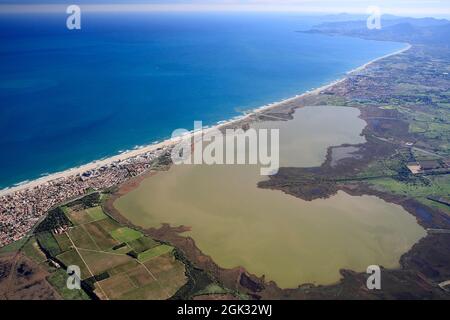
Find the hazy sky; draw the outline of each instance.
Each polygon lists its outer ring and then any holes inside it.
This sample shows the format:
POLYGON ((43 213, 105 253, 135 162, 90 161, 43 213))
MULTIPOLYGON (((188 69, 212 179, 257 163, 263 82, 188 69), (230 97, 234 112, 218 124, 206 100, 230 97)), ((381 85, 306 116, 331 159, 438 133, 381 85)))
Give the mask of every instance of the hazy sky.
POLYGON ((50 10, 60 10, 62 5, 75 4, 80 4, 82 9, 100 11, 171 11, 277 11, 313 13, 339 13, 343 12, 354 13, 365 13, 369 6, 379 6, 383 13, 414 16, 450 16, 450 0, 0 0, 0 10, 7 11, 26 10, 30 11, 37 10, 45 11, 50 10), (26 9, 21 5, 27 4, 26 9))

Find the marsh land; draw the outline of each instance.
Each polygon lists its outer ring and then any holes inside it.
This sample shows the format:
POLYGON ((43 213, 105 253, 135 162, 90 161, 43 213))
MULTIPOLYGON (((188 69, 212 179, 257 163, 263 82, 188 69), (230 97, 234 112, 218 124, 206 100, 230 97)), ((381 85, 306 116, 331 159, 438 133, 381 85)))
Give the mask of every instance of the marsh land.
MULTIPOLYGON (((257 165, 174 165, 166 172, 161 172, 140 182, 139 187, 116 200, 114 207, 133 224, 145 228, 157 228, 166 223, 173 226, 186 225, 191 230, 182 234, 192 237, 200 250, 209 256, 223 268, 243 267, 251 273, 276 283, 283 288, 294 288, 303 283, 332 284, 341 278, 339 270, 344 268, 362 272, 371 264, 378 264, 388 268, 398 268, 401 255, 408 251, 425 234, 425 230, 400 206, 388 203, 374 196, 351 196, 342 191, 328 199, 306 201, 281 192, 258 188, 258 183, 268 178, 260 175, 257 165)), ((358 117, 360 112, 357 108, 326 107, 306 107, 296 110, 292 120, 260 122, 251 125, 256 128, 276 128, 280 130, 280 161, 282 166, 297 167, 310 167, 319 166, 325 161, 327 149, 334 145, 364 143, 365 139, 360 135, 366 123, 358 117)))

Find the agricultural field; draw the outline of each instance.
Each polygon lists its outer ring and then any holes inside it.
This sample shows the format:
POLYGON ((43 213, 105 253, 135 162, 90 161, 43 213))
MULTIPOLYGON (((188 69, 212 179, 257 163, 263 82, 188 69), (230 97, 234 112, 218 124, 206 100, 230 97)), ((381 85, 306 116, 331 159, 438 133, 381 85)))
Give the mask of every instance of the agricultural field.
POLYGON ((413 198, 426 205, 440 210, 450 215, 450 208, 444 204, 440 204, 434 201, 429 200, 428 197, 433 197, 448 196, 450 193, 450 175, 438 175, 436 176, 429 176, 403 181, 391 178, 383 178, 370 180, 370 184, 374 189, 413 198))
POLYGON ((141 233, 137 231, 127 227, 122 227, 111 231, 111 233, 112 237, 118 241, 127 243, 138 239, 142 237, 141 233))
POLYGON ((63 269, 59 269, 54 272, 49 276, 47 277, 47 281, 56 289, 63 299, 72 300, 88 300, 90 299, 86 292, 82 290, 72 290, 68 289, 66 284, 67 280, 67 274, 63 269))
MULTIPOLYGON (((362 179, 370 185, 373 189, 414 199, 425 205, 450 215, 450 207, 429 198, 447 197, 450 193, 450 177, 444 163, 450 157, 450 110, 447 105, 438 103, 443 101, 442 96, 438 97, 431 94, 432 106, 408 106, 404 104, 393 104, 380 107, 382 109, 399 111, 402 119, 408 123, 409 127, 408 134, 397 138, 399 140, 394 140, 398 147, 395 153, 387 158, 381 159, 371 162, 357 174, 357 179, 362 179), (441 164, 441 168, 437 170, 429 170, 418 175, 413 175, 407 168, 407 164, 425 162, 434 161, 441 164), (409 146, 405 144, 407 141, 409 146)), ((398 88, 402 94, 408 94, 415 97, 420 97, 424 88, 417 86, 405 85, 398 88)))
MULTIPOLYGON (((65 266, 73 264, 79 265, 82 273, 81 278, 87 283, 93 294, 101 299, 168 299, 187 281, 184 264, 176 260, 172 252, 174 248, 157 242, 138 231, 130 228, 121 226, 105 214, 100 206, 81 210, 66 210, 67 216, 73 225, 64 234, 72 244, 70 249, 60 254, 56 258, 65 266), (164 265, 157 268, 158 262, 153 266, 147 266, 143 263, 156 259, 164 265), (162 268, 165 272, 161 272, 158 268, 162 268)), ((66 243, 66 239, 58 235, 60 241, 66 243)))
POLYGON ((384 177, 397 176, 402 169, 406 169, 407 155, 401 152, 397 152, 396 154, 388 158, 384 159, 377 160, 370 163, 362 170, 355 176, 361 178, 368 178, 384 176, 384 177))
POLYGON ((448 119, 450 119, 450 110, 448 107, 437 104, 435 107, 423 108, 419 110, 412 108, 408 108, 400 106, 394 107, 393 108, 400 112, 409 124, 409 133, 414 134, 413 141, 420 144, 424 144, 429 149, 438 153, 444 156, 450 152, 450 123, 448 119))
POLYGON ((167 299, 172 297, 187 281, 185 264, 175 257, 174 247, 160 243, 131 228, 122 226, 105 214, 100 205, 90 208, 67 205, 54 211, 36 228, 34 233, 29 237, 5 247, 0 250, 0 256, 7 256, 19 252, 40 266, 49 274, 44 280, 64 299, 89 299, 93 298, 108 299, 167 299), (66 267, 74 265, 80 267, 81 290, 71 290, 66 287, 67 276, 66 267))
POLYGON ((429 196, 434 195, 448 195, 450 192, 450 178, 446 175, 441 176, 430 176, 423 178, 426 180, 401 181, 388 178, 376 179, 371 181, 374 185, 381 189, 387 190, 393 193, 412 197, 417 198, 429 196))
POLYGON ((137 256, 138 260, 142 262, 144 262, 153 258, 158 257, 162 255, 167 254, 172 252, 174 248, 170 246, 166 245, 161 245, 144 251, 137 256))

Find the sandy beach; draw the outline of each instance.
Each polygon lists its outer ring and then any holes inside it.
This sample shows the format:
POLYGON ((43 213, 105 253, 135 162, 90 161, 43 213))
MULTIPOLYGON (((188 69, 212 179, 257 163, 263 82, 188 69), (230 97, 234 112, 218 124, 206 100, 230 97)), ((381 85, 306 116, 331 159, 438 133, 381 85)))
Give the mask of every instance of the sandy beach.
MULTIPOLYGON (((25 182, 11 187, 0 190, 0 197, 6 195, 40 186, 55 180, 64 179, 79 175, 85 172, 118 162, 123 161, 148 153, 153 152, 161 148, 167 148, 172 146, 178 142, 181 138, 170 138, 164 141, 121 153, 105 159, 93 161, 84 165, 59 172, 50 174, 34 180, 25 182)), ((232 119, 218 122, 218 124, 207 129, 207 130, 220 129, 239 121, 245 120, 259 113, 274 109, 283 105, 294 101, 308 95, 317 94, 324 90, 344 81, 347 77, 343 77, 330 83, 313 90, 307 91, 302 94, 280 101, 272 103, 266 105, 252 110, 244 115, 235 117, 232 119)), ((374 62, 402 53, 413 47, 408 43, 405 48, 372 60, 365 64, 347 72, 347 76, 356 72, 362 71, 374 62)), ((191 136, 196 134, 191 132, 191 136)))

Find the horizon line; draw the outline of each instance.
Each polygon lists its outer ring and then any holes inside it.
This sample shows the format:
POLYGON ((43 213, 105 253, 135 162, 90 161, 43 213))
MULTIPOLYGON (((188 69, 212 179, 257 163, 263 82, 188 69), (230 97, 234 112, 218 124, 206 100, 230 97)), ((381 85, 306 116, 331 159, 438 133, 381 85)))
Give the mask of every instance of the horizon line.
MULTIPOLYGON (((351 14, 367 14, 366 9, 351 7, 327 7, 325 10, 322 6, 300 5, 250 5, 216 4, 80 4, 79 6, 84 12, 103 13, 125 12, 129 13, 150 12, 237 12, 286 13, 330 14, 340 14, 344 13, 351 14)), ((15 13, 64 13, 69 4, 0 4, 0 14, 15 13)), ((450 8, 446 9, 426 8, 410 8, 388 7, 380 6, 382 14, 388 14, 404 16, 416 16, 427 17, 425 16, 437 17, 450 16, 450 8)))

